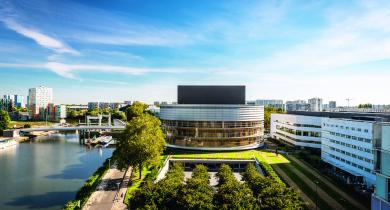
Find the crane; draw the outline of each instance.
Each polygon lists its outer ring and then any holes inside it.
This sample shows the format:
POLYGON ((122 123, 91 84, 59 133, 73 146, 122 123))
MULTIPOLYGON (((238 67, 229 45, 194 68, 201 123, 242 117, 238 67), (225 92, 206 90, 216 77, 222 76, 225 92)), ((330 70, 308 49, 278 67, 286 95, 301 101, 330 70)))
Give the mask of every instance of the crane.
POLYGON ((348 109, 350 106, 350 100, 351 102, 352 98, 347 98, 346 101, 347 99, 348 109))

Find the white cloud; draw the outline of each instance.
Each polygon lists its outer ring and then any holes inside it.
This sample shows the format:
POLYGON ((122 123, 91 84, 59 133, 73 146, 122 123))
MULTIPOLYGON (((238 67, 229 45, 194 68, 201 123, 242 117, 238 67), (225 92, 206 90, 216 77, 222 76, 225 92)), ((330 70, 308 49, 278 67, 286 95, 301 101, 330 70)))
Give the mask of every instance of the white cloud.
POLYGON ((44 66, 48 69, 56 73, 61 76, 68 78, 75 79, 77 78, 77 72, 92 72, 113 73, 117 73, 135 75, 140 75, 148 73, 180 73, 187 72, 195 70, 191 70, 176 68, 139 68, 126 66, 108 65, 96 65, 74 64, 67 64, 55 62, 49 62, 44 66))
POLYGON ((44 34, 36 30, 23 26, 15 21, 15 20, 8 18, 6 18, 2 20, 8 28, 18 33, 35 41, 35 42, 43 47, 50 49, 58 53, 68 53, 74 55, 79 55, 79 52, 75 50, 68 46, 64 43, 59 40, 44 34))

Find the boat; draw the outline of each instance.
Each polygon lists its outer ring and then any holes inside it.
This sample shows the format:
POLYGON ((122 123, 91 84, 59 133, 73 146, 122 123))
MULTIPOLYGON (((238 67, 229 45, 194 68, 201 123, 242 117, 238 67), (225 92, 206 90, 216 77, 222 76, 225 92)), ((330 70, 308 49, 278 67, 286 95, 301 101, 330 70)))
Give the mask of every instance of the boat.
POLYGON ((4 139, 0 140, 0 149, 5 149, 9 147, 16 146, 17 144, 17 142, 15 140, 11 139, 4 139))
POLYGON ((101 143, 102 147, 106 147, 110 144, 112 140, 112 136, 103 136, 98 138, 102 138, 100 140, 100 145, 101 143))

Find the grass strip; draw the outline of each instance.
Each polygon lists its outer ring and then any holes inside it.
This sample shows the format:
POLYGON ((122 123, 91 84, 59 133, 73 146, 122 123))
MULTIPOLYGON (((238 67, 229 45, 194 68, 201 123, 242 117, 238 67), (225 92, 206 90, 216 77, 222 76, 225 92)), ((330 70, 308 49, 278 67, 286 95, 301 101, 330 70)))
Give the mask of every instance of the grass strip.
MULTIPOLYGON (((288 155, 285 156, 285 157, 290 160, 291 164, 300 171, 306 176, 312 180, 317 180, 319 184, 317 185, 321 188, 329 195, 334 199, 338 201, 341 205, 347 209, 353 210, 357 208, 351 203, 347 201, 349 200, 343 199, 339 199, 344 197, 332 188, 323 182, 314 175, 308 171, 299 164, 288 157, 288 155)), ((297 156, 293 156, 296 158, 300 160, 305 164, 304 160, 299 159, 297 156)), ((323 179, 326 179, 326 177, 325 177, 320 174, 323 179)), ((306 166, 311 167, 307 163, 306 166)), ((333 183, 336 187, 337 187, 337 184, 333 183)), ((358 202, 362 205, 364 205, 364 203, 362 203, 358 202)))
POLYGON ((317 196, 317 193, 313 190, 312 190, 308 184, 293 172, 290 170, 286 164, 281 164, 277 166, 281 167, 279 168, 282 170, 288 175, 305 194, 315 203, 315 202, 317 198, 318 207, 321 209, 333 209, 319 196, 317 196))

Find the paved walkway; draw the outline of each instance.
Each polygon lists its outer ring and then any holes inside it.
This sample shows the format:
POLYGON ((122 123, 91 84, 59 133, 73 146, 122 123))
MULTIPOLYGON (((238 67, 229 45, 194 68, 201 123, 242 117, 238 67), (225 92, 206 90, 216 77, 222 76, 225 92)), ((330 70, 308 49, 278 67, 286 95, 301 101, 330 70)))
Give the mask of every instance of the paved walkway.
POLYGON ((119 192, 118 192, 114 201, 114 205, 112 206, 111 210, 123 210, 127 209, 127 205, 124 202, 125 197, 131 177, 132 173, 132 169, 133 168, 129 167, 125 174, 122 182, 120 188, 119 192))
POLYGON ((117 194, 118 188, 120 184, 125 173, 124 171, 121 171, 115 168, 110 168, 104 176, 102 180, 99 184, 95 192, 92 193, 92 194, 83 208, 83 210, 110 210, 114 204, 114 200, 117 194))
POLYGON ((298 159, 294 157, 291 155, 287 156, 293 161, 300 165, 302 167, 307 171, 319 179, 319 180, 339 194, 346 200, 350 203, 355 206, 356 210, 357 209, 365 210, 366 208, 352 197, 343 191, 338 187, 325 178, 320 174, 298 159))
MULTIPOLYGON (((282 179, 286 181, 288 185, 298 191, 301 198, 304 202, 306 202, 307 207, 312 210, 316 209, 316 206, 314 202, 302 191, 301 190, 295 182, 282 170, 281 171, 280 167, 276 164, 272 166, 277 173, 282 177, 282 179)), ((319 209, 318 207, 317 209, 319 209)))

